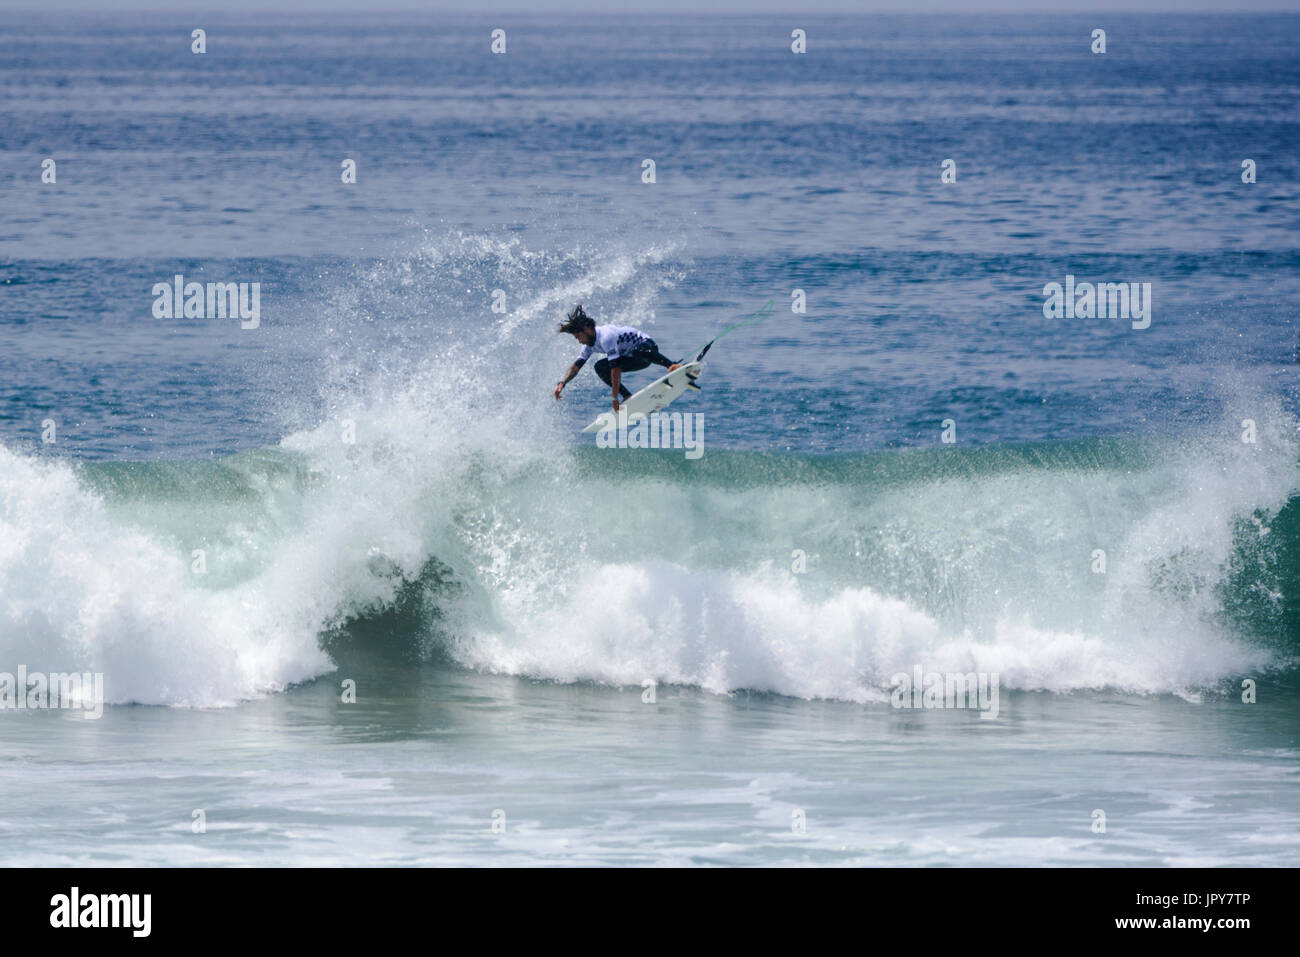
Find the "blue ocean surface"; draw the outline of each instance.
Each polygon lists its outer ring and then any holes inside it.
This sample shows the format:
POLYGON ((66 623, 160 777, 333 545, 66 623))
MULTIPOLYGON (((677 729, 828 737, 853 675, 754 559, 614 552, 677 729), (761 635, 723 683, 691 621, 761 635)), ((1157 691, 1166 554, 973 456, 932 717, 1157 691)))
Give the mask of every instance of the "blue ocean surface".
POLYGON ((681 16, 145 13, 11 14, 0 21, 0 698, 4 672, 102 673, 104 710, 0 708, 4 864, 1300 864, 1300 453, 1296 302, 1300 302, 1300 15, 681 16), (550 393, 580 348, 555 328, 577 302, 600 322, 633 325, 682 358, 772 301, 771 315, 716 342, 695 392, 670 408, 699 419, 704 450, 601 448, 580 430, 611 402, 588 364, 556 403, 550 393), (897 675, 996 675, 998 711, 899 707, 897 675), (256 316, 162 316, 176 280, 258 285, 256 316), (1124 283, 1144 292, 1145 316, 1047 315, 1050 285, 1124 283))

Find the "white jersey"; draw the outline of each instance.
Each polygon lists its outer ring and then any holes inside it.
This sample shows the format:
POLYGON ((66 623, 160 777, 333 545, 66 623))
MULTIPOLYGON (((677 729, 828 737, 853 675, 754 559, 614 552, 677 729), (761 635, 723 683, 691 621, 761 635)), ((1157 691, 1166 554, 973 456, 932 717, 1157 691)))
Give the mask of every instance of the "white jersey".
POLYGON ((595 326, 595 344, 583 348, 578 360, 578 364, 585 363, 594 352, 604 353, 610 360, 631 353, 643 344, 651 341, 649 337, 632 327, 612 325, 595 326))

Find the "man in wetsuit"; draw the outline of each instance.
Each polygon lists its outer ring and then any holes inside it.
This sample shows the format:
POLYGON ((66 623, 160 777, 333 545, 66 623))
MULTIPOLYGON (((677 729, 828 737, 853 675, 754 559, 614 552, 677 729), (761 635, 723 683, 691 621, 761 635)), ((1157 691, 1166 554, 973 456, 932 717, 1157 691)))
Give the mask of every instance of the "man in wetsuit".
POLYGON ((594 367, 596 373, 612 390, 614 412, 620 409, 620 398, 625 399, 633 395, 621 382, 622 373, 641 370, 652 364, 663 366, 672 371, 680 366, 659 353, 656 343, 637 329, 627 326, 605 325, 597 326, 579 304, 559 327, 559 332, 573 335, 584 347, 580 355, 567 371, 563 380, 556 384, 553 394, 557 400, 561 398, 564 387, 578 372, 593 352, 601 352, 607 357, 597 361, 594 367))

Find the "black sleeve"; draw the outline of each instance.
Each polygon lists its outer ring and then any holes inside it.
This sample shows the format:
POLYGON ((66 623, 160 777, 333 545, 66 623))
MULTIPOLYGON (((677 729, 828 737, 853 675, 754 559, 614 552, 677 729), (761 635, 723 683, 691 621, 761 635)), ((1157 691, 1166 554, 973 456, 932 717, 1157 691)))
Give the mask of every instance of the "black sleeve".
POLYGON ((575 369, 580 369, 584 365, 587 360, 583 358, 579 357, 574 361, 573 365, 575 369))
POLYGON ((643 353, 642 357, 654 364, 667 367, 672 365, 672 361, 656 350, 652 352, 643 353))

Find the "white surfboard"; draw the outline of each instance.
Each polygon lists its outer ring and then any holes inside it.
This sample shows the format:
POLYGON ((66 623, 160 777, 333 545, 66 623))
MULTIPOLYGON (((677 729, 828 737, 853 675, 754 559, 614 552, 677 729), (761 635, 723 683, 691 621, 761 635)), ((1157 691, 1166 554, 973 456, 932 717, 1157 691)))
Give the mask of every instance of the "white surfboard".
MULTIPOLYGON (((702 370, 702 363, 694 360, 665 375, 646 386, 620 404, 620 412, 625 409, 629 417, 637 413, 646 415, 660 410, 688 391, 699 391, 699 387, 694 384, 702 370)), ((619 415, 610 410, 601 415, 583 430, 584 434, 597 432, 604 428, 612 429, 617 427, 619 415)))

